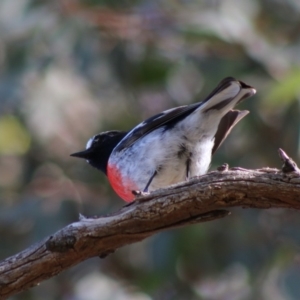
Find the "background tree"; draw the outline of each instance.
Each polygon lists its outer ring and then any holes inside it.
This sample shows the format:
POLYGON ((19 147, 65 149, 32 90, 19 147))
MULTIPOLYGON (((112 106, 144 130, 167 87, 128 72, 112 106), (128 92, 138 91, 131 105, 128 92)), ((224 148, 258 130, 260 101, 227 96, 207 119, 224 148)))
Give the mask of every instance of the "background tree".
MULTIPOLYGON (((108 185, 105 177, 82 162, 69 157, 70 153, 82 149, 90 136, 101 131, 112 129, 129 129, 145 118, 170 107, 200 101, 223 77, 233 76, 256 87, 259 93, 239 107, 252 112, 237 126, 213 159, 212 169, 224 162, 248 168, 280 167, 276 151, 281 146, 296 160, 299 155, 299 124, 300 48, 300 7, 297 0, 286 2, 261 0, 257 1, 149 1, 75 1, 1 0, 0 5, 0 216, 0 259, 16 253, 78 218, 78 212, 88 216, 104 214, 115 210, 123 205, 108 185)), ((92 259, 73 268, 27 292, 17 295, 12 299, 100 299, 155 299, 299 299, 299 256, 298 252, 300 223, 297 211, 239 211, 226 219, 165 232, 139 243, 121 249, 104 260, 92 259)))

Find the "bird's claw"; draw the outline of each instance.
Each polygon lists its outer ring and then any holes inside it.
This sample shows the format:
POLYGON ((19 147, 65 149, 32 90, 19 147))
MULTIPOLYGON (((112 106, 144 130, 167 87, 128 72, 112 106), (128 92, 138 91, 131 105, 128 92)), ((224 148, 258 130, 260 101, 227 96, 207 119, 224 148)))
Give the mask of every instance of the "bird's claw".
POLYGON ((138 190, 132 190, 132 194, 138 198, 144 196, 146 196, 150 194, 149 192, 146 192, 138 190))

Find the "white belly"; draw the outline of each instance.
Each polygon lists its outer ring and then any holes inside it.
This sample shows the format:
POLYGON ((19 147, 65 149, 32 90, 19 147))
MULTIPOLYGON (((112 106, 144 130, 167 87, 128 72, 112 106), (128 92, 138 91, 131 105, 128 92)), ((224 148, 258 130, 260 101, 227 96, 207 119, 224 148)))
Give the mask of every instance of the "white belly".
POLYGON ((150 185, 148 190, 151 191, 173 184, 187 180, 187 160, 190 154, 189 177, 202 175, 206 173, 210 165, 212 148, 214 144, 214 136, 217 129, 215 116, 210 116, 207 112, 204 122, 206 126, 199 122, 199 114, 194 113, 195 121, 191 115, 188 122, 179 122, 174 128, 164 131, 164 127, 158 129, 150 133, 141 139, 136 141, 129 149, 125 149, 116 153, 113 152, 108 163, 116 166, 124 179, 129 179, 136 184, 140 190, 144 190, 149 180, 155 171, 157 172, 150 185), (210 120, 214 121, 213 125, 210 120))

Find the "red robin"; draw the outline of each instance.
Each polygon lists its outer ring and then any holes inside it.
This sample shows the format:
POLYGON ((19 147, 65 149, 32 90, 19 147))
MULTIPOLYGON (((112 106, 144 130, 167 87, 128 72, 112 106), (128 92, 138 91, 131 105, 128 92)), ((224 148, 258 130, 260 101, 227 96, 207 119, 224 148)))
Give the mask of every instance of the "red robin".
POLYGON ((91 165, 102 171, 106 174, 111 185, 118 195, 127 202, 134 200, 136 192, 150 192, 206 173, 209 167, 212 156, 236 124, 250 112, 232 109, 243 100, 255 94, 256 90, 252 87, 229 76, 221 81, 217 87, 201 102, 189 105, 176 107, 162 112, 142 122, 128 132, 114 130, 101 133, 96 135, 89 140, 86 146, 86 150, 72 154, 72 156, 83 158, 91 165))

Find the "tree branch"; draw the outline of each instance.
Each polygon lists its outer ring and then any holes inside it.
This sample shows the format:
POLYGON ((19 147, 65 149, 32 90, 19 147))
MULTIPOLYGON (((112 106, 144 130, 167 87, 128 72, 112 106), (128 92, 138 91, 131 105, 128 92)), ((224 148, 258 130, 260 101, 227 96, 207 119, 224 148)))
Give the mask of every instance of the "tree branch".
POLYGON ((287 208, 300 209, 300 173, 296 164, 280 148, 279 155, 284 164, 281 170, 266 168, 258 170, 248 170, 240 168, 233 168, 228 171, 228 166, 224 165, 216 171, 180 184, 147 195, 124 207, 119 211, 111 215, 94 219, 81 217, 79 221, 71 224, 35 245, 5 260, 0 263, 0 300, 36 285, 43 280, 47 279, 80 262, 94 256, 104 257, 125 245, 140 241, 158 232, 168 229, 208 221, 227 216, 230 213, 226 210, 232 207, 255 208, 287 208))

